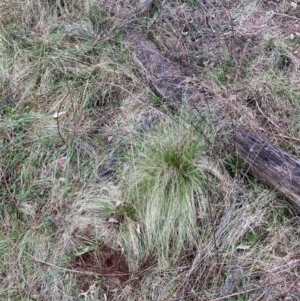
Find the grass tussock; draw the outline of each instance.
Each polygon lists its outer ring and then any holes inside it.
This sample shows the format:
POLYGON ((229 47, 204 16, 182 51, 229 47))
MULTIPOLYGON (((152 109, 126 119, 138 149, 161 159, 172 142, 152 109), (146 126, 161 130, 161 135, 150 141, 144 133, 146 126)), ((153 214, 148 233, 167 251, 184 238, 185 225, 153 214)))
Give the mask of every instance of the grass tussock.
POLYGON ((141 216, 144 225, 150 252, 155 252, 162 262, 167 262, 169 258, 177 259, 184 245, 192 247, 197 247, 199 239, 199 221, 208 219, 208 193, 214 177, 220 181, 224 181, 223 176, 216 166, 205 155, 205 144, 191 130, 180 125, 163 123, 155 134, 149 134, 133 144, 128 162, 132 162, 125 169, 124 178, 126 187, 129 187, 128 196, 132 200, 141 216))
MULTIPOLYGON (((300 300, 299 284, 300 270, 299 214, 273 189, 241 170, 242 162, 226 152, 216 130, 210 128, 204 118, 192 117, 186 112, 167 111, 164 100, 150 91, 138 70, 134 66, 123 38, 129 25, 138 27, 170 59, 181 65, 190 78, 200 78, 211 94, 228 99, 232 98, 244 105, 263 128, 270 140, 299 157, 299 34, 297 28, 299 5, 286 1, 205 1, 120 1, 65 1, 14 0, 0 2, 0 300, 282 300, 300 300)), ((210 116, 210 111, 203 110, 203 116, 210 116)))

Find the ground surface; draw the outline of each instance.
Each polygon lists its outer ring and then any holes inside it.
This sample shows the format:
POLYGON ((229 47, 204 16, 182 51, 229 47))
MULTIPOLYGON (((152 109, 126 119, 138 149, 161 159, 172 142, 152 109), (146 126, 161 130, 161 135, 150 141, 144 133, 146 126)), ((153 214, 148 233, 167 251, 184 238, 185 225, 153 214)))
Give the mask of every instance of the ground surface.
MULTIPOLYGON (((218 98, 228 102, 236 101, 246 110, 242 113, 257 121, 265 137, 293 155, 300 157, 300 113, 299 108, 300 2, 284 1, 155 1, 147 8, 147 1, 33 1, 5 1, 0 2, 0 225, 0 300, 300 300, 300 214, 274 189, 241 169, 243 163, 227 152, 218 134, 219 129, 209 124, 212 106, 192 115, 168 106, 166 101, 151 87, 136 64, 126 38, 126 32, 135 28, 157 46, 166 58, 180 65, 189 82, 199 85, 199 93, 208 99, 218 98)), ((247 120, 240 117, 233 121, 242 124, 247 120)))

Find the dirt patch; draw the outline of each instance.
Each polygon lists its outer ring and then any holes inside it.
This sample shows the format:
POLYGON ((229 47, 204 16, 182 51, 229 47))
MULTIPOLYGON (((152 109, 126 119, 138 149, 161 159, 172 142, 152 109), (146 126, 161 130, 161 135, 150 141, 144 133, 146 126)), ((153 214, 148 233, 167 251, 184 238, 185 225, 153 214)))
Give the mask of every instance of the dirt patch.
MULTIPOLYGON (((105 276, 117 279, 120 285, 128 280, 130 275, 129 268, 124 256, 121 251, 115 250, 109 247, 104 245, 100 245, 94 250, 89 251, 79 256, 76 256, 74 260, 71 261, 70 266, 72 268, 84 272, 88 274, 93 274, 96 276, 105 276)), ((87 284, 84 284, 82 288, 87 287, 87 284)))
POLYGON ((139 289, 141 283, 146 275, 151 272, 156 263, 154 257, 150 256, 138 270, 130 273, 125 257, 121 251, 113 249, 105 245, 100 245, 94 250, 92 250, 74 258, 69 265, 69 268, 82 272, 84 275, 79 275, 77 282, 77 286, 82 295, 93 294, 96 283, 99 283, 99 277, 101 277, 101 289, 108 297, 112 297, 110 292, 118 290, 123 290, 128 284, 135 289, 139 289))

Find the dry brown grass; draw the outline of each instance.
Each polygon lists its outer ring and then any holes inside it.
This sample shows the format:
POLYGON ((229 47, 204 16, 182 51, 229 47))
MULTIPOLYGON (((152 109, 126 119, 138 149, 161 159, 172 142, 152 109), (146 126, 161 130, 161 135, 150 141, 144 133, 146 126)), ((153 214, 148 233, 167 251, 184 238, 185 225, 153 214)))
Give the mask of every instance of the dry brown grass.
MULTIPOLYGON (((154 1, 147 13, 143 12, 140 1, 58 1, 1 1, 0 8, 0 183, 1 208, 0 213, 0 300, 271 300, 300 300, 300 269, 299 212, 287 205, 282 196, 253 177, 242 172, 238 162, 227 153, 211 128, 183 112, 175 114, 164 107, 164 101, 152 92, 139 72, 124 41, 124 32, 129 25, 134 25, 162 50, 167 58, 181 65, 184 73, 191 79, 201 79, 205 89, 229 102, 234 100, 244 107, 247 114, 257 121, 271 140, 296 156, 300 155, 299 140, 300 123, 299 104, 300 7, 293 8, 290 1, 166 1, 154 1), (176 203, 169 202, 172 210, 157 205, 154 209, 168 215, 168 227, 188 234, 166 242, 165 249, 161 239, 155 240, 147 225, 149 214, 144 213, 145 202, 164 201, 160 184, 149 194, 134 190, 136 184, 150 176, 140 169, 143 158, 155 153, 154 142, 163 154, 168 138, 174 142, 176 151, 183 154, 190 145, 180 143, 189 135, 203 142, 203 156, 196 162, 188 162, 203 167, 202 196, 192 195, 194 199, 205 201, 209 208, 205 214, 197 210, 197 233, 193 233, 187 222, 176 222, 176 203), (110 167, 113 177, 99 178, 99 172, 104 165, 110 167), (161 126, 174 128, 167 138, 161 126), (59 119, 53 119, 52 114, 65 111, 59 119), (168 248, 174 252, 168 256, 164 250, 168 248), (202 141, 204 132, 210 142, 202 141), (191 126, 193 120, 199 131, 191 126)), ((182 211, 182 219, 194 218, 182 211)))

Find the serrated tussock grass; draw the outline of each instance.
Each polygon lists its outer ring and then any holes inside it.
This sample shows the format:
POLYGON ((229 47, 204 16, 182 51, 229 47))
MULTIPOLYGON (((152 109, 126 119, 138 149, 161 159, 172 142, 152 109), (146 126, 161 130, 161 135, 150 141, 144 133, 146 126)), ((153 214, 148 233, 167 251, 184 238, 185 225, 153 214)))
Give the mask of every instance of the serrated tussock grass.
POLYGON ((200 221, 209 219, 208 212, 208 192, 212 185, 218 186, 218 181, 222 180, 223 176, 217 166, 205 154, 206 146, 203 140, 199 139, 192 130, 187 128, 183 125, 165 122, 161 124, 158 131, 149 133, 133 141, 131 148, 128 152, 127 163, 123 174, 125 193, 128 199, 131 199, 137 210, 141 222, 145 228, 145 237, 150 253, 154 253, 162 263, 176 261, 184 246, 192 246, 196 247, 199 243, 200 221))

